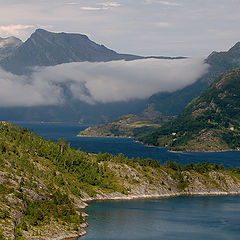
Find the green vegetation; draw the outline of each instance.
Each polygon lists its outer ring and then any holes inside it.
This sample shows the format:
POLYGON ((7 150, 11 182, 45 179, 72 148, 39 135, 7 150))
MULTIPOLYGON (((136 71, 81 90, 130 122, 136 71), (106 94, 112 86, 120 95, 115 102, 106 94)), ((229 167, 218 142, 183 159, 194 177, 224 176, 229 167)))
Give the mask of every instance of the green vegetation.
POLYGON ((153 130, 161 126, 162 124, 163 123, 167 121, 167 118, 162 118, 148 119, 135 115, 130 114, 132 115, 128 115, 122 116, 106 125, 99 125, 95 127, 90 127, 83 131, 78 134, 78 136, 97 137, 134 137, 144 132, 153 130))
POLYGON ((123 198, 129 196, 157 195, 185 193, 190 191, 194 193, 206 188, 206 192, 213 191, 237 191, 240 187, 240 168, 225 170, 222 166, 207 164, 192 164, 184 166, 170 162, 163 165, 151 159, 128 158, 122 154, 115 156, 108 153, 91 154, 74 149, 69 148, 69 144, 63 139, 59 139, 57 143, 46 141, 39 136, 27 130, 5 122, 0 122, 0 129, 0 239, 26 239, 55 237, 70 234, 77 234, 82 231, 82 224, 85 220, 80 208, 84 205, 83 200, 90 199, 96 199, 123 198))
POLYGON ((208 151, 237 150, 240 148, 240 109, 239 105, 240 101, 240 95, 239 91, 240 87, 240 69, 238 68, 230 71, 217 78, 212 85, 197 98, 192 101, 184 110, 183 113, 174 119, 166 123, 161 127, 153 131, 147 131, 137 136, 136 139, 146 144, 164 147, 168 147, 172 150, 177 151, 208 151))
POLYGON ((204 60, 209 66, 208 72, 202 76, 199 80, 192 84, 184 88, 171 93, 158 93, 150 97, 148 104, 152 105, 153 109, 160 112, 165 116, 171 116, 180 114, 186 106, 189 103, 195 98, 200 95, 202 91, 206 90, 213 81, 221 74, 233 68, 239 67, 240 63, 240 49, 239 51, 240 42, 237 42, 229 51, 223 52, 225 51, 217 52, 213 52, 204 60))

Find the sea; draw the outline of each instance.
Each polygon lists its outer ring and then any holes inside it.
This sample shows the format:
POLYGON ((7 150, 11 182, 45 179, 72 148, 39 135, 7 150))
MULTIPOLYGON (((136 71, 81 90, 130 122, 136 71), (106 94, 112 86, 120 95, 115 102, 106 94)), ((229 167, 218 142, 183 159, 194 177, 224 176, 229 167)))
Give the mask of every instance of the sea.
MULTIPOLYGON (((152 199, 102 201, 90 202, 86 212, 89 216, 88 221, 87 235, 80 239, 86 240, 187 240, 240 240, 240 196, 196 197, 179 197, 152 199)), ((240 167, 240 152, 202 153, 172 153, 165 149, 153 147, 147 147, 140 143, 135 142, 130 138, 107 138, 77 137, 77 133, 88 127, 88 125, 81 125, 74 123, 60 123, 12 122, 15 124, 29 129, 47 139, 55 141, 60 138, 65 138, 71 147, 93 153, 108 152, 114 155, 121 153, 129 157, 151 158, 162 163, 166 161, 174 161, 183 164, 194 162, 207 162, 220 164, 223 163, 227 168, 231 166, 236 167, 240 167)))

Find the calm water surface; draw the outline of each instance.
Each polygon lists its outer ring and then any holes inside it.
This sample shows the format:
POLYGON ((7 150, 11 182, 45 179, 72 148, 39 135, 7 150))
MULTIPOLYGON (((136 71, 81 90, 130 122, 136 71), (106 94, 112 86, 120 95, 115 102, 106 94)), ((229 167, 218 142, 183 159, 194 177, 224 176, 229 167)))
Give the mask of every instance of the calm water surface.
POLYGON ((235 197, 229 196, 227 197, 184 197, 141 200, 119 201, 104 201, 92 202, 86 211, 89 215, 88 221, 89 227, 87 228, 88 234, 80 239, 87 240, 176 240, 240 240, 240 197, 235 197))
POLYGON ((133 142, 133 139, 123 138, 96 138, 76 137, 77 133, 83 130, 89 126, 85 125, 56 123, 21 123, 17 122, 15 124, 28 128, 32 130, 46 139, 49 139, 55 141, 60 138, 64 138, 71 143, 71 147, 76 148, 80 148, 81 150, 96 153, 102 152, 103 153, 108 152, 115 155, 120 153, 124 154, 130 158, 134 157, 147 158, 151 158, 159 161, 163 163, 166 161, 175 161, 184 164, 191 162, 197 163, 198 162, 207 162, 220 164, 223 163, 226 167, 233 166, 235 167, 240 166, 240 152, 207 153, 171 153, 164 149, 153 147, 147 147, 140 143, 133 142))
MULTIPOLYGON (((120 201, 105 201, 91 202, 89 208, 85 210, 89 214, 88 223, 89 223, 88 234, 80 239, 87 240, 188 240, 240 240, 240 196, 226 196, 224 197, 186 197, 120 201)), ((224 163, 225 167, 234 166, 240 166, 240 152, 208 153, 170 153, 165 149, 146 147, 140 143, 136 143, 131 139, 105 138, 82 138, 76 137, 76 134, 88 126, 73 124, 14 123, 31 129, 36 133, 47 139, 55 141, 59 138, 65 138, 75 148, 94 153, 103 152, 109 152, 113 154, 123 153, 129 157, 134 157, 151 158, 161 162, 170 161, 180 162, 184 164, 188 162, 202 162, 207 161, 213 163, 224 163)))

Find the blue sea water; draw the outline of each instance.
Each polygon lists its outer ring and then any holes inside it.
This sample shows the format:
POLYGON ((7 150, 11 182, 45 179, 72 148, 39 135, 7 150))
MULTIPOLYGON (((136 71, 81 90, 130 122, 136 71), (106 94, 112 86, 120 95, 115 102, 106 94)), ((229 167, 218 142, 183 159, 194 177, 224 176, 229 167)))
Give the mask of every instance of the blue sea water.
MULTIPOLYGON (((224 196, 222 197, 186 197, 151 199, 143 199, 124 201, 107 201, 89 202, 90 206, 85 210, 89 215, 88 221, 89 227, 87 228, 88 234, 80 239, 87 240, 192 240, 240 240, 240 196, 224 196)), ((233 166, 240 166, 240 152, 206 153, 170 153, 165 149, 146 147, 140 143, 135 143, 132 139, 110 138, 84 138, 76 137, 76 134, 88 126, 74 124, 38 123, 19 123, 18 121, 17 125, 26 127, 45 138, 55 141, 59 138, 65 138, 75 148, 94 153, 103 152, 109 152, 113 154, 123 153, 129 157, 134 157, 151 158, 161 162, 168 161, 175 161, 184 164, 188 162, 200 162, 223 163, 226 167, 233 166)))
POLYGON ((240 196, 226 196, 224 197, 183 197, 141 200, 115 201, 105 201, 91 202, 89 208, 85 210, 89 215, 88 221, 89 227, 87 228, 88 234, 80 239, 85 240, 240 240, 240 196))
POLYGON ((83 137, 76 137, 77 133, 89 126, 84 125, 65 123, 29 123, 15 122, 17 125, 31 129, 35 133, 39 134, 46 139, 49 139, 55 141, 60 138, 64 138, 70 143, 71 147, 76 148, 80 148, 81 150, 96 153, 102 152, 103 153, 108 152, 115 155, 121 153, 122 153, 130 158, 134 157, 147 158, 151 158, 160 161, 162 164, 166 161, 175 161, 184 164, 192 162, 196 163, 199 162, 207 162, 220 164, 223 163, 227 167, 232 166, 236 167, 240 166, 240 152, 236 152, 206 153, 172 153, 167 151, 167 149, 152 147, 147 147, 140 143, 133 142, 133 139, 125 138, 105 138, 83 137))

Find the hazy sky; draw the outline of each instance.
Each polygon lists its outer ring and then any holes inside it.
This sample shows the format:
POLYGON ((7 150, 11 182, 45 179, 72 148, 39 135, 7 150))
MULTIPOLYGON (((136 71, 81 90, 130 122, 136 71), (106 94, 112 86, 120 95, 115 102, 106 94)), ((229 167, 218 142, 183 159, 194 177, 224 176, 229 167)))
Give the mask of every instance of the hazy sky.
POLYGON ((126 0, 107 1, 101 0, 40 0, 36 1, 32 0, 0 0, 0 14, 1 18, 0 31, 0 36, 5 37, 11 35, 17 36, 25 40, 35 29, 40 27, 52 31, 59 31, 85 33, 93 40, 119 52, 132 53, 141 55, 194 56, 208 56, 212 50, 225 50, 229 48, 238 41, 240 41, 240 0, 126 0))

